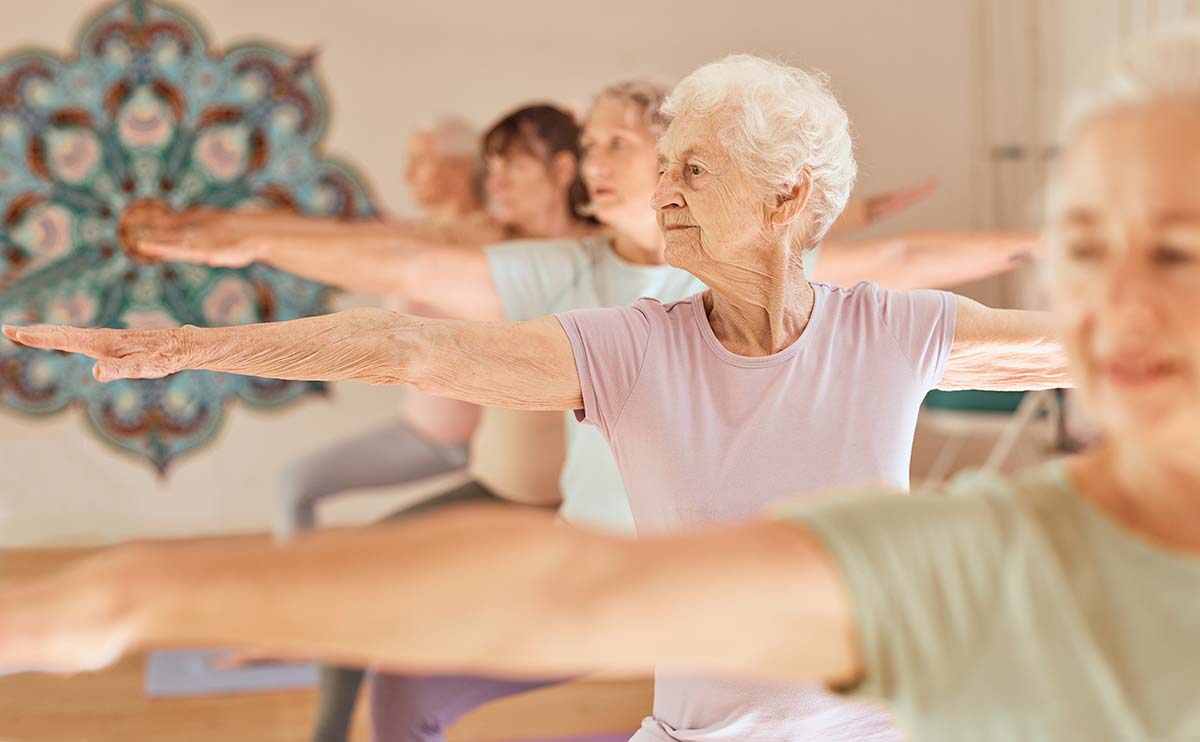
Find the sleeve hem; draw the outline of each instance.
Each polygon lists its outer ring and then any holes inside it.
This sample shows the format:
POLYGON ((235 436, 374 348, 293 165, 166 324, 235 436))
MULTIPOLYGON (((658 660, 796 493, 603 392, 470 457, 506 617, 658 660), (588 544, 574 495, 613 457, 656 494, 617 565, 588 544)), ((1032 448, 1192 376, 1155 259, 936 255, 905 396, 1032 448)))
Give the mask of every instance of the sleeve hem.
POLYGON ((573 410, 577 421, 595 426, 602 429, 601 421, 597 419, 593 413, 598 409, 598 401, 595 395, 595 390, 587 357, 586 348, 576 322, 569 314, 562 313, 554 315, 564 330, 570 343, 580 384, 582 398, 584 406, 582 410, 573 410))
POLYGON ((927 385, 928 389, 935 389, 942 381, 948 361, 953 349, 957 323, 957 303, 954 293, 943 291, 941 294, 944 305, 943 309, 944 315, 943 345, 945 350, 939 354, 939 358, 927 385))

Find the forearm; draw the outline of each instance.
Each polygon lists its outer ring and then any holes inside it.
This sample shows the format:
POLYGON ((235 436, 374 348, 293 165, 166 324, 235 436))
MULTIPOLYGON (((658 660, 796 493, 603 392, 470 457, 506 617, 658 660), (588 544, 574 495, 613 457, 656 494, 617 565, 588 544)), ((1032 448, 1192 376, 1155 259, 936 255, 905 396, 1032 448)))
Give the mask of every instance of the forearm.
POLYGON ((488 406, 536 410, 565 410, 582 408, 582 394, 567 340, 556 320, 551 317, 529 323, 510 323, 430 319, 365 308, 300 320, 222 328, 183 328, 184 367, 280 379, 326 381, 353 380, 367 383, 410 385, 426 393, 488 406))
POLYGON ((377 384, 408 383, 412 357, 397 340, 404 325, 400 315, 380 309, 356 309, 332 314, 283 322, 215 328, 184 327, 179 332, 181 367, 278 379, 320 381, 351 380, 377 384))
POLYGON ((477 319, 502 319, 504 315, 488 261, 480 245, 498 239, 501 235, 486 228, 464 227, 458 230, 400 222, 318 223, 315 228, 287 238, 272 236, 263 243, 259 259, 272 266, 349 290, 368 293, 395 294, 416 302, 443 316, 477 319))
POLYGON ((411 670, 519 674, 573 674, 595 670, 648 671, 656 667, 768 677, 845 680, 858 674, 853 632, 839 579, 816 543, 793 525, 758 523, 680 537, 628 541, 568 527, 547 514, 515 509, 476 506, 364 530, 325 531, 279 547, 260 539, 150 548, 127 559, 129 575, 111 582, 133 587, 137 595, 115 602, 136 607, 134 647, 236 646, 260 649, 273 655, 411 670))
MULTIPOLYGON (((468 512, 439 514, 394 525, 354 531, 330 531, 307 536, 287 546, 275 546, 262 539, 145 547, 130 564, 135 573, 123 582, 138 589, 139 620, 135 643, 143 648, 162 646, 238 646, 264 649, 280 656, 318 657, 331 661, 409 668, 566 674, 612 665, 600 641, 590 642, 581 597, 572 594, 573 586, 596 583, 621 548, 615 541, 557 525, 550 515, 516 510, 475 508, 468 512)), ((649 669, 653 659, 647 655, 641 665, 626 669, 649 669)))
POLYGON ((700 672, 847 681, 861 674, 848 595, 839 574, 817 539, 794 524, 760 521, 704 532, 631 541, 569 528, 542 511, 475 505, 366 529, 317 532, 280 546, 258 537, 123 546, 86 560, 50 578, 0 589, 0 670, 76 671, 103 667, 131 651, 184 646, 241 646, 272 656, 389 667, 409 671, 570 674, 596 669, 635 671, 663 667, 700 672))
POLYGON ((537 410, 565 410, 582 408, 582 393, 570 344, 561 325, 553 316, 522 323, 440 320, 402 315, 381 309, 356 309, 340 313, 292 321, 217 328, 188 327, 157 330, 86 329, 56 326, 4 327, 6 338, 31 347, 87 354, 97 361, 93 372, 99 381, 160 378, 183 370, 196 369, 281 379, 324 381, 351 380, 381 384, 407 384, 436 395, 484 405, 537 410))
POLYGON ((817 279, 835 285, 851 285, 860 281, 871 281, 887 289, 936 288, 953 286, 1003 273, 1026 263, 1041 253, 1041 241, 1037 234, 1017 232, 981 232, 932 230, 909 233, 892 238, 846 242, 830 241, 826 243, 817 270, 817 279))
POLYGON ((411 277, 413 257, 426 250, 454 249, 453 245, 445 244, 416 236, 411 225, 404 223, 376 222, 331 222, 316 219, 307 229, 278 230, 265 233, 261 239, 261 262, 286 271, 351 291, 382 294, 400 292, 411 277))

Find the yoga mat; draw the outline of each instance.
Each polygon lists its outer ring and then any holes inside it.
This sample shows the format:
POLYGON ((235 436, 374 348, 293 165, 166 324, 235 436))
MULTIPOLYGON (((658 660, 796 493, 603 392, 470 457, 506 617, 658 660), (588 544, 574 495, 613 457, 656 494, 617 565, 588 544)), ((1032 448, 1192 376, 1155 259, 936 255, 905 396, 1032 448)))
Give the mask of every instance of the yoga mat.
POLYGON ((280 691, 314 687, 317 682, 317 668, 315 664, 273 663, 260 663, 244 667, 224 668, 214 666, 214 662, 231 651, 223 650, 175 650, 154 652, 148 657, 145 688, 147 695, 153 697, 168 697, 280 691))

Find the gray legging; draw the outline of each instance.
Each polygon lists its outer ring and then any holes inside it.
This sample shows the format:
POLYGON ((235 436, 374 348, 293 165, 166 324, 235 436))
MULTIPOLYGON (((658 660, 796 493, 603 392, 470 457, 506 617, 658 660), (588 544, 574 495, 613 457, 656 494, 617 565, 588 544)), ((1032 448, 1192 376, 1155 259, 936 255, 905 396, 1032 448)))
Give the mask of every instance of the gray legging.
POLYGON ((389 486, 418 481, 466 467, 468 452, 466 445, 445 446, 428 441, 401 419, 328 445, 295 462, 284 471, 279 481, 276 533, 282 537, 315 527, 315 513, 318 501, 352 489, 389 486))
MULTIPOLYGON (((295 462, 284 471, 278 482, 276 534, 282 538, 316 527, 316 506, 322 500, 352 489, 389 486, 418 481, 463 468, 468 463, 467 445, 445 446, 431 442, 412 429, 401 419, 326 446, 295 462)), ((320 674, 320 703, 314 738, 317 742, 343 742, 347 736, 349 724, 363 674, 359 669, 322 668, 320 674)), ((434 501, 414 507, 410 512, 435 506, 434 501)))
MULTIPOLYGON (((467 465, 467 446, 443 446, 430 442, 400 420, 322 448, 287 468, 280 480, 277 533, 285 537, 316 526, 315 509, 321 500, 352 489, 403 484, 454 471, 467 465)), ((404 740, 431 742, 444 740, 443 728, 472 709, 488 701, 554 683, 560 680, 517 681, 459 676, 410 676, 378 675, 372 682, 372 725, 377 742, 404 740)), ((313 736, 314 742, 346 742, 352 716, 364 676, 363 669, 322 666, 319 673, 319 707, 313 736)), ((471 482, 389 516, 389 520, 459 503, 498 499, 478 483, 471 482)))

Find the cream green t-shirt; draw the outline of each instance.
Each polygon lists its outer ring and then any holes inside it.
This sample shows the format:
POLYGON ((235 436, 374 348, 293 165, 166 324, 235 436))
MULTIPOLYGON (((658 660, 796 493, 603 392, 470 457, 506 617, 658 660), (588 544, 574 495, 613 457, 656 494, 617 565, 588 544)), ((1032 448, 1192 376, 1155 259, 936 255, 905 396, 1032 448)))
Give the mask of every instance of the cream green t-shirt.
POLYGON ((851 693, 889 700, 912 742, 1135 742, 1200 740, 1200 555, 1174 552, 1156 546, 1122 527, 1073 491, 1065 462, 1055 462, 1008 481, 975 473, 960 476, 943 492, 896 496, 874 492, 784 505, 783 516, 804 524, 823 541, 843 571, 852 594, 865 662, 865 678, 851 693))

